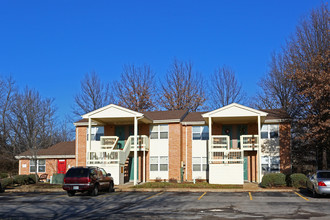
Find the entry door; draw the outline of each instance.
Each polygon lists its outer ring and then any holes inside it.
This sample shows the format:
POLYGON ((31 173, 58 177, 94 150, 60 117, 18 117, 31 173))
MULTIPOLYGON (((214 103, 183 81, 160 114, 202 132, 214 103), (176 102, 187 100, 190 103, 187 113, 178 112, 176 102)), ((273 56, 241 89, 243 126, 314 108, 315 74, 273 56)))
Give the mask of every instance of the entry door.
POLYGON ((244 181, 248 181, 248 157, 246 156, 244 156, 244 181))
POLYGON ((125 145, 125 127, 123 126, 116 126, 115 129, 115 135, 118 136, 119 140, 118 141, 118 147, 119 149, 123 149, 125 145))
MULTIPOLYGON (((134 159, 135 158, 131 157, 129 159, 129 166, 130 172, 129 170, 130 176, 130 181, 134 181, 134 159)), ((138 159, 137 161, 137 167, 139 167, 138 163, 139 161, 138 159)), ((138 175, 138 168, 137 171, 137 179, 139 178, 138 175)))
POLYGON ((228 135, 230 140, 230 148, 232 148, 232 126, 230 125, 223 125, 222 131, 223 133, 223 135, 228 135))
POLYGON ((58 174, 65 174, 66 172, 66 160, 58 160, 58 167, 57 171, 58 169, 58 174))

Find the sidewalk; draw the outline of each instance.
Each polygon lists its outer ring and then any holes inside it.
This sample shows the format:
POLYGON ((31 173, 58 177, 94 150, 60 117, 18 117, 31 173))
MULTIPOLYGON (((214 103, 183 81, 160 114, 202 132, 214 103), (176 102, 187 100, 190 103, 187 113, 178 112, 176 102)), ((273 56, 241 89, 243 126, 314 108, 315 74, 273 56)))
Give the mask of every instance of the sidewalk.
MULTIPOLYGON (((169 192, 291 192, 297 190, 293 188, 263 188, 259 187, 257 183, 244 183, 243 188, 241 189, 225 189, 191 188, 131 188, 134 184, 131 182, 120 185, 116 185, 115 188, 115 192, 160 192, 164 191, 169 192)), ((31 186, 34 186, 32 185, 25 185, 27 186, 22 186, 5 190, 5 192, 63 192, 65 191, 61 188, 49 188, 39 189, 31 186)))

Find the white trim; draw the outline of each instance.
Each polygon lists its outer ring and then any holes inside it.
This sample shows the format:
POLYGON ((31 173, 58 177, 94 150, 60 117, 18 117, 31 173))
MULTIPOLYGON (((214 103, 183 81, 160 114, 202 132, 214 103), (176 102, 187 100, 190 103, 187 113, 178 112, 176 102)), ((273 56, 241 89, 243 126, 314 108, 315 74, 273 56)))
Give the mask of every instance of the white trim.
MULTIPOLYGON (((88 126, 88 122, 75 122, 77 123, 73 123, 76 127, 79 126, 88 126)), ((99 122, 99 124, 95 122, 92 122, 92 126, 100 125, 104 125, 105 124, 100 124, 99 122)))
POLYGON ((178 123, 182 120, 178 119, 168 119, 166 120, 153 120, 153 123, 156 124, 161 124, 174 123, 178 123))
POLYGON ((138 121, 137 117, 134 117, 134 176, 133 174, 134 178, 134 185, 137 185, 137 171, 138 173, 137 164, 138 164, 137 162, 138 158, 137 151, 137 141, 138 141, 137 137, 138 121))
POLYGON ((19 175, 21 175, 21 160, 19 160, 19 175))
MULTIPOLYGON (((202 117, 206 118, 217 113, 230 108, 235 107, 240 108, 244 110, 249 111, 261 116, 266 116, 269 114, 265 112, 264 112, 248 107, 235 103, 233 103, 223 107, 210 112, 203 114, 202 117)), ((232 116, 224 116, 227 117, 239 117, 234 115, 232 116)))
MULTIPOLYGON (((115 108, 128 113, 135 115, 135 117, 141 117, 145 116, 143 114, 126 108, 119 106, 118 106, 114 104, 111 104, 106 106, 95 110, 86 114, 82 115, 83 118, 88 118, 92 116, 93 115, 108 109, 111 108, 115 108)), ((109 118, 111 118, 110 116, 109 118)))
POLYGON ((279 123, 287 121, 289 119, 267 119, 263 122, 266 124, 267 123, 279 123))
POLYGON ((186 182, 188 179, 188 166, 187 168, 188 164, 187 162, 188 157, 187 153, 188 155, 187 149, 188 151, 188 146, 187 139, 188 141, 187 136, 187 125, 185 126, 186 130, 185 128, 186 132, 186 157, 185 164, 186 162, 185 166, 186 178, 186 182))
MULTIPOLYGON (((74 159, 75 157, 75 155, 40 155, 35 157, 37 158, 35 159, 74 159)), ((24 159, 31 159, 34 157, 32 156, 15 156, 15 159, 19 159, 17 160, 24 159)))
POLYGON ((204 121, 197 121, 193 122, 182 122, 182 125, 204 125, 207 123, 204 121))

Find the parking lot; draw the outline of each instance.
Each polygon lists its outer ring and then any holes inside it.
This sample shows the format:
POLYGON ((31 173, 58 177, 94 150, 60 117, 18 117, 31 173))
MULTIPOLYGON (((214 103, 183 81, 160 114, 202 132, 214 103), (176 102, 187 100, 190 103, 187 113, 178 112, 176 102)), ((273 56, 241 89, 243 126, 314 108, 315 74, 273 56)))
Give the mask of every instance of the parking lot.
POLYGON ((180 192, 124 192, 102 193, 96 197, 92 197, 85 194, 78 194, 73 197, 68 197, 65 192, 56 192, 52 193, 6 193, 0 194, 0 219, 87 219, 111 218, 120 219, 131 218, 153 219, 157 218, 166 219, 172 218, 189 219, 230 219, 234 218, 255 219, 330 219, 330 197, 316 198, 311 198, 310 194, 306 192, 297 193, 293 192, 211 192, 204 193, 180 192))

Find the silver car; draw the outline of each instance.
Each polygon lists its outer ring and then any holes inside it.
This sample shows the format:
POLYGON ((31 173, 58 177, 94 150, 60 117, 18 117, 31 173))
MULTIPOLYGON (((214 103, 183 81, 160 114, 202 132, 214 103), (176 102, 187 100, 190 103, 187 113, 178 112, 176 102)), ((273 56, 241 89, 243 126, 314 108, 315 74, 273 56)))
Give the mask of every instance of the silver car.
POLYGON ((313 197, 318 197, 318 195, 330 195, 330 170, 320 170, 315 173, 315 174, 308 176, 307 185, 307 189, 313 192, 313 197))

